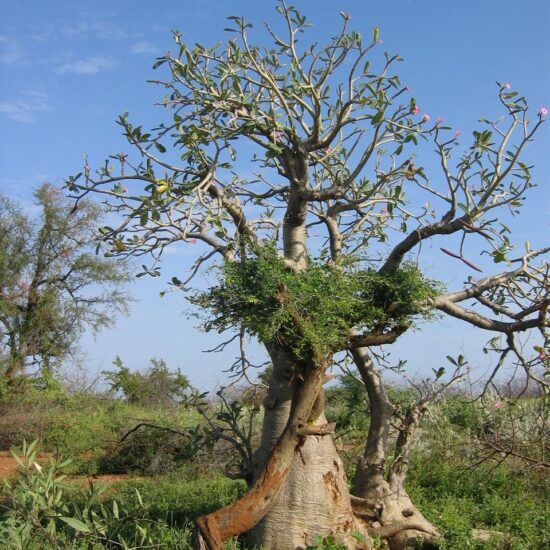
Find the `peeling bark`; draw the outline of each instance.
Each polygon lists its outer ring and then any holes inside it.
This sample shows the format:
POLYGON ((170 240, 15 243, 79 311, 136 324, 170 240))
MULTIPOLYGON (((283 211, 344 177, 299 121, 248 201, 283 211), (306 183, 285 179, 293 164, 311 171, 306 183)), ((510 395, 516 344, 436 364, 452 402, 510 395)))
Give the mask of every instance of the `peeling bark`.
MULTIPOLYGON (((269 512, 281 491, 290 485, 285 484, 293 465, 310 459, 309 447, 316 447, 314 440, 330 440, 330 436, 312 436, 307 434, 319 431, 313 427, 326 423, 323 415, 315 420, 310 417, 322 389, 326 364, 322 365, 309 361, 299 365, 300 377, 296 375, 296 363, 292 372, 290 396, 280 383, 286 377, 279 371, 289 372, 290 353, 273 348, 271 353, 275 355, 274 366, 276 381, 272 386, 275 390, 269 394, 267 398, 275 399, 273 411, 277 409, 277 404, 281 391, 291 397, 287 420, 283 429, 271 449, 264 446, 265 460, 257 465, 257 474, 249 491, 241 498, 228 506, 196 520, 200 535, 197 547, 203 547, 209 550, 221 550, 225 540, 250 530, 269 512), (276 361, 282 355, 285 361, 276 361)), ((276 435, 276 431, 268 424, 264 437, 276 435)), ((301 486, 307 490, 311 490, 310 479, 306 478, 301 486)), ((260 539, 259 543, 266 548, 277 548, 260 539)), ((333 484, 331 490, 342 491, 339 485, 333 484)), ((335 468, 339 471, 343 470, 340 463, 335 462, 335 468)), ((281 525, 278 525, 278 539, 282 536, 281 525)), ((289 516, 289 511, 286 506, 285 516, 289 516)), ((292 548, 286 544, 280 548, 292 548)), ((328 429, 324 428, 319 430, 324 433, 328 429)), ((282 422, 275 422, 280 426, 282 422)), ((317 530, 312 534, 318 534, 317 530)), ((288 503, 291 507, 293 502, 288 503)))
MULTIPOLYGON (((292 550, 304 547, 313 542, 314 537, 333 535, 351 548, 357 541, 351 537, 351 531, 364 531, 353 516, 344 469, 331 437, 310 436, 306 438, 291 466, 288 476, 268 513, 248 534, 248 541, 251 547, 257 546, 270 550, 292 550)), ((285 425, 290 413, 293 360, 283 349, 273 346, 268 349, 273 362, 273 379, 265 402, 266 407, 261 445, 255 456, 257 475, 261 472, 263 464, 285 425)), ((311 422, 315 426, 321 426, 327 423, 323 412, 311 422)))

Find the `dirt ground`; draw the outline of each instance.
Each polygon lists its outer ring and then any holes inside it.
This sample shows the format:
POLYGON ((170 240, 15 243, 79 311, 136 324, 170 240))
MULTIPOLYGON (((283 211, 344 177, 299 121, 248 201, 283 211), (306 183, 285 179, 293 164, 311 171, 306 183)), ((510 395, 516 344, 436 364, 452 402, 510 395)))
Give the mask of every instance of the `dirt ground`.
MULTIPOLYGON (((71 480, 73 480, 80 484, 91 480, 98 483, 109 484, 129 478, 130 476, 126 474, 106 474, 102 475, 82 476, 69 476, 71 480)), ((15 473, 18 467, 18 463, 9 451, 0 451, 0 480, 6 479, 15 473)), ((38 458, 38 462, 47 462, 51 455, 41 454, 38 458)), ((133 476, 134 479, 137 476, 133 476)), ((140 479, 142 476, 138 476, 140 479)))
MULTIPOLYGON (((0 451, 0 479, 4 479, 15 473, 18 467, 18 464, 9 451, 0 451)), ((42 460, 47 457, 41 457, 42 460)))

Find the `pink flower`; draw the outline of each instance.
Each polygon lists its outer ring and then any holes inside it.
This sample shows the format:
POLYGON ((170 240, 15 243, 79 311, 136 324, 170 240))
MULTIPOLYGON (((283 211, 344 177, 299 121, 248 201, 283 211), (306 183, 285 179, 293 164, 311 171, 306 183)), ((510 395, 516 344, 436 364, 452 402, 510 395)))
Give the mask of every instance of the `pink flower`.
POLYGON ((389 213, 388 209, 385 207, 381 209, 380 214, 382 216, 387 216, 389 213))
POLYGON ((329 147, 328 146, 325 150, 325 151, 327 155, 331 153, 331 148, 329 147))
POLYGON ((455 134, 455 138, 459 137, 461 135, 461 131, 459 130, 457 130, 455 134))
POLYGON ((128 191, 128 187, 123 187, 122 189, 122 193, 127 193, 128 191))
POLYGON ((191 238, 186 241, 189 242, 191 244, 196 244, 197 240, 195 238, 191 238))
POLYGON ((443 122, 444 119, 442 117, 438 117, 436 121, 438 124, 443 122))
POLYGON ((545 353, 544 351, 540 351, 538 357, 540 360, 544 360, 545 358, 545 353))
POLYGON ((503 87, 506 89, 511 89, 511 84, 509 83, 505 83, 503 87))
POLYGON ((542 117, 546 117, 548 114, 548 109, 546 107, 542 106, 539 110, 538 114, 542 117))
POLYGON ((411 114, 412 114, 416 115, 420 113, 420 107, 417 105, 415 105, 411 110, 411 114))
POLYGON ((496 401, 494 404, 494 408, 497 410, 501 408, 502 408, 503 405, 501 401, 496 401))
POLYGON ((383 44, 383 40, 381 39, 380 38, 377 42, 377 44, 383 44))
POLYGON ((430 116, 428 114, 424 114, 423 118, 423 122, 427 122, 430 121, 430 116))

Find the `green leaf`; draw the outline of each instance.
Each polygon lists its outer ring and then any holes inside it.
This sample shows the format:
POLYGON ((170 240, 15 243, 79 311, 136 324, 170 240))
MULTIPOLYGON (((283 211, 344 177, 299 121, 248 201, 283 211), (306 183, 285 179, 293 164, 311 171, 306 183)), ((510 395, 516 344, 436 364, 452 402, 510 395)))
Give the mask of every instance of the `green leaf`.
POLYGON ((155 69, 167 62, 167 58, 163 57, 164 58, 158 58, 158 60, 153 64, 152 68, 155 69))
POLYGON ((59 519, 61 520, 77 531, 86 533, 91 532, 91 529, 85 524, 81 521, 75 518, 69 517, 60 517, 59 519))
POLYGON ((166 152, 166 148, 160 143, 158 142, 154 142, 154 144, 156 148, 160 153, 164 153, 166 152))
POLYGON ((374 27, 373 30, 373 42, 376 43, 378 42, 379 38, 379 29, 378 27, 374 27))
POLYGON ((382 120, 384 116, 384 110, 381 110, 377 112, 372 119, 371 122, 372 125, 376 125, 380 123, 382 120))
POLYGON ((445 373, 445 369, 444 367, 440 367, 437 371, 434 369, 432 369, 435 375, 436 379, 442 378, 440 377, 445 373))

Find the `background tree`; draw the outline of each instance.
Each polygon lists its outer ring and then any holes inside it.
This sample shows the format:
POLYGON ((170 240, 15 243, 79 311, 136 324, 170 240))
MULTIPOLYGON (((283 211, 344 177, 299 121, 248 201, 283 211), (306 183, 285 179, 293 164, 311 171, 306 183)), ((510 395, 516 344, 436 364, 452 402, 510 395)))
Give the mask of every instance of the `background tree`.
MULTIPOLYGON (((198 521, 204 546, 221 549, 223 539, 251 529, 250 542, 267 547, 300 548, 315 536, 333 533, 349 547, 367 545, 370 537, 390 538, 395 548, 404 543, 400 534, 408 528, 430 533, 434 530, 413 506, 403 486, 403 477, 386 478, 387 441, 393 406, 388 400, 376 360, 378 346, 390 344, 423 320, 447 314, 496 335, 488 347, 500 354, 497 370, 510 357, 532 377, 542 362, 538 354, 523 356, 515 335, 534 329, 543 348, 547 348, 548 264, 543 261, 547 248, 510 258, 511 236, 496 212, 517 213, 533 182, 521 155, 546 116, 545 108, 532 116, 523 97, 499 84, 499 97, 505 116, 499 122, 483 121, 469 149, 460 152, 458 134, 423 113, 392 71, 400 56, 381 51, 378 28, 368 40, 348 29, 349 16, 342 14, 343 28, 326 46, 306 45, 298 39, 309 25, 301 14, 281 2, 282 32, 266 27, 273 45, 264 49, 251 44, 249 34, 252 24, 234 16, 228 43, 210 48, 185 45, 176 32, 177 54, 160 57, 155 66, 168 65, 171 79, 157 82, 169 91, 163 103, 173 118, 149 132, 131 124, 125 114, 119 120, 129 142, 140 154, 136 164, 124 153, 112 157, 93 175, 87 169, 66 182, 79 201, 90 192, 103 194, 122 222, 101 231, 115 253, 123 256, 151 254, 157 262, 166 246, 197 242, 197 258, 187 279, 172 278, 173 287, 186 289, 195 274, 217 256, 224 262, 218 285, 191 298, 211 312, 206 329, 247 331, 264 343, 274 366, 267 397, 261 446, 255 456, 255 477, 249 493, 236 503, 198 521), (372 417, 364 455, 358 462, 351 498, 323 411, 323 378, 338 352, 350 352, 368 393, 372 417), (508 268, 484 279, 469 278, 462 289, 452 292, 422 275, 422 242, 442 236, 452 243, 441 255, 480 271, 467 257, 471 250, 483 251, 508 268), (414 152, 430 153, 422 144, 432 141, 440 172, 429 175, 414 152), (383 528, 376 531, 364 524, 364 507, 374 506, 383 528), (353 530, 363 534, 366 542, 354 540, 353 530)), ((159 274, 155 264, 143 273, 159 274)))
POLYGON ((82 201, 76 210, 63 196, 62 191, 44 183, 34 194, 41 215, 37 220, 25 213, 21 207, 0 195, 0 343, 2 350, 3 374, 8 377, 24 373, 26 367, 37 364, 43 369, 52 367, 55 362, 63 360, 74 349, 83 330, 89 326, 95 331, 112 324, 117 312, 125 312, 129 297, 121 288, 129 279, 129 275, 121 262, 97 256, 94 251, 97 225, 103 209, 89 201, 82 201))
POLYGON ((110 389, 116 392, 120 392, 129 403, 137 403, 146 406, 158 406, 162 405, 167 407, 174 406, 186 396, 190 387, 187 377, 181 373, 180 369, 174 372, 169 370, 164 359, 150 359, 150 367, 142 371, 131 371, 118 356, 113 363, 117 370, 113 371, 106 371, 102 373, 109 383, 110 389))

